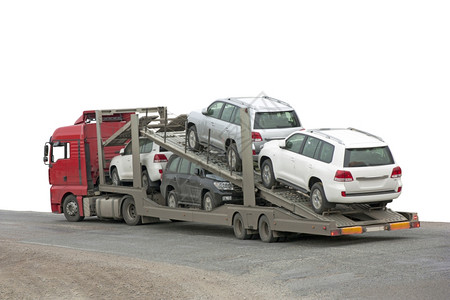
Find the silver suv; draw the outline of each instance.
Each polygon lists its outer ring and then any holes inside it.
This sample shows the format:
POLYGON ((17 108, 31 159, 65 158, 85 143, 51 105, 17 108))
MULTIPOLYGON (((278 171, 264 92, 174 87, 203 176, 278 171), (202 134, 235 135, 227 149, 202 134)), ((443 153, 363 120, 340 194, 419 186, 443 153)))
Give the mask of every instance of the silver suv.
POLYGON ((210 141, 210 145, 226 153, 227 159, 230 166, 233 170, 240 171, 242 164, 240 156, 241 148, 240 107, 249 109, 251 124, 253 146, 253 159, 256 161, 261 148, 265 142, 278 139, 283 139, 293 132, 303 129, 295 111, 288 103, 270 97, 264 96, 262 97, 249 97, 218 99, 200 112, 192 111, 188 117, 188 145, 191 149, 200 150, 204 146, 208 145, 208 136, 210 141))

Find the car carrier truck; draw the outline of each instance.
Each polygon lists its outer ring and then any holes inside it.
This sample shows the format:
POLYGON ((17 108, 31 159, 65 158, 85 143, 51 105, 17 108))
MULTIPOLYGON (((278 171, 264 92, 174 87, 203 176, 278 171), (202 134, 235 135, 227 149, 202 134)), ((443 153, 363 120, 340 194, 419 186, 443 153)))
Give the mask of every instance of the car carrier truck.
POLYGON ((188 221, 231 226, 237 239, 248 239, 257 234, 263 242, 273 242, 284 236, 294 233, 302 233, 329 236, 360 234, 377 231, 388 231, 421 227, 417 213, 397 212, 385 207, 372 207, 366 204, 340 205, 333 209, 320 214, 314 212, 309 202, 308 196, 288 187, 280 186, 270 189, 265 188, 254 171, 251 141, 250 120, 248 112, 245 108, 240 108, 242 143, 242 172, 233 172, 227 164, 208 147, 203 151, 193 151, 187 148, 185 115, 169 119, 166 107, 151 107, 147 108, 86 111, 73 125, 57 129, 44 147, 44 161, 49 167, 49 177, 52 213, 63 213, 68 221, 80 221, 87 217, 96 216, 102 219, 124 220, 128 225, 157 222, 162 219, 188 221), (243 194, 243 204, 225 204, 207 212, 197 208, 172 208, 167 206, 164 196, 156 190, 150 194, 142 187, 141 176, 142 168, 139 157, 139 146, 138 139, 142 136, 146 137, 175 154, 188 160, 242 188, 243 194), (111 184, 108 175, 109 162, 129 141, 132 141, 132 155, 133 183, 127 186, 116 186, 111 184))

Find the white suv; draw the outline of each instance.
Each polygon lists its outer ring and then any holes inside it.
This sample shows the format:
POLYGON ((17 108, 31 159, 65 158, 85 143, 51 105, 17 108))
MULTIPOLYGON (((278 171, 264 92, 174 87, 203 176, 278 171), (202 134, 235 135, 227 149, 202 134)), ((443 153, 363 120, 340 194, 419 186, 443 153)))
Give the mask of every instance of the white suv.
POLYGON ((346 129, 322 129, 296 132, 283 140, 270 142, 265 144, 259 155, 259 163, 263 185, 268 188, 273 187, 277 181, 293 187, 310 196, 312 206, 315 212, 321 214, 326 210, 334 207, 336 203, 350 204, 355 203, 366 203, 383 207, 401 194, 402 186, 401 177, 402 173, 401 169, 395 162, 387 144, 374 135, 351 128, 346 129))
MULTIPOLYGON (((168 160, 172 153, 166 150, 147 138, 139 138, 140 148, 140 159, 142 167, 142 185, 149 193, 152 188, 159 188, 162 174, 168 160)), ((120 150, 120 155, 113 158, 110 164, 110 175, 113 185, 120 185, 124 182, 133 182, 132 151, 131 147, 133 143, 129 142, 125 148, 120 150)))
POLYGON ((188 119, 188 146, 193 149, 198 150, 203 146, 207 146, 209 140, 211 146, 227 153, 227 161, 233 170, 241 170, 241 158, 240 160, 241 146, 240 108, 245 108, 249 109, 252 133, 253 149, 254 160, 256 161, 261 148, 265 142, 276 139, 283 139, 293 132, 302 129, 301 124, 294 109, 288 103, 266 96, 261 97, 248 97, 220 99, 215 101, 201 112, 194 111, 189 114, 188 119))

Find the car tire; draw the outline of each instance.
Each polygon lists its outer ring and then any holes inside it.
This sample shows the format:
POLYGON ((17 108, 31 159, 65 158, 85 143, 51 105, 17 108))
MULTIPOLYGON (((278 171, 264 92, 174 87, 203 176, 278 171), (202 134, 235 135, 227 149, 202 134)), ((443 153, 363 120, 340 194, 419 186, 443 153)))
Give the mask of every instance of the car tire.
POLYGON ((150 185, 151 179, 150 181, 149 175, 147 171, 148 170, 143 170, 142 173, 142 186, 145 190, 148 195, 150 192, 150 185))
POLYGON ((228 165, 231 170, 239 172, 242 171, 242 161, 237 150, 236 144, 234 143, 232 143, 227 149, 227 153, 226 153, 228 165))
POLYGON ((168 193, 167 197, 167 201, 166 205, 169 207, 173 208, 177 208, 178 207, 178 203, 176 194, 174 190, 172 190, 168 193))
POLYGON ((70 195, 66 196, 64 201, 63 204, 63 209, 65 218, 70 222, 78 222, 83 220, 85 216, 80 216, 80 212, 78 202, 75 196, 76 195, 70 195))
POLYGON ((274 242, 277 238, 274 237, 274 233, 272 229, 271 228, 269 220, 267 216, 266 215, 262 215, 258 223, 258 230, 260 237, 260 238, 263 242, 270 243, 274 242))
POLYGON ((190 149, 198 151, 202 149, 201 148, 199 142, 196 126, 194 125, 193 125, 189 127, 187 131, 187 139, 188 145, 190 149))
POLYGON ((210 192, 206 192, 203 197, 202 206, 205 211, 212 211, 217 206, 214 200, 213 196, 210 192))
POLYGON ((117 168, 114 167, 112 170, 111 175, 112 185, 118 186, 122 184, 121 183, 117 168))
POLYGON ((244 226, 244 221, 242 216, 240 213, 236 213, 233 219, 233 230, 236 238, 241 240, 245 240, 249 239, 253 236, 252 234, 248 234, 247 231, 244 226))
POLYGON ((329 203, 327 199, 323 188, 323 184, 321 182, 317 182, 312 186, 310 194, 310 199, 313 210, 318 214, 321 214, 328 209, 334 207, 335 205, 331 203, 329 203))
POLYGON ((273 167, 272 163, 270 159, 265 159, 267 160, 264 160, 261 166, 261 176, 262 182, 265 187, 269 189, 273 187, 276 183, 275 176, 274 177, 273 167))
POLYGON ((123 201, 122 208, 122 215, 124 220, 127 225, 134 226, 142 223, 141 217, 137 213, 135 204, 134 199, 130 196, 125 196, 125 200, 123 201))

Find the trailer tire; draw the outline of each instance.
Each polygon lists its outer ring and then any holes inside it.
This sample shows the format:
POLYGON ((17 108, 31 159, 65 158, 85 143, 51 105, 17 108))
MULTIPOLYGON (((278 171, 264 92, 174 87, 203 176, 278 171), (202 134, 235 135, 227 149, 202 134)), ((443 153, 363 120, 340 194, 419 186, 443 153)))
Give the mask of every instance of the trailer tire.
POLYGON ((276 182, 273 170, 273 166, 271 160, 269 159, 265 159, 267 160, 264 160, 261 166, 261 176, 262 182, 265 187, 269 189, 273 187, 274 186, 276 182))
POLYGON ((70 222, 78 222, 83 220, 85 216, 80 216, 80 212, 78 202, 75 196, 71 194, 67 196, 66 196, 64 201, 63 204, 63 209, 65 218, 70 222))
POLYGON ((134 226, 142 223, 141 216, 140 217, 137 213, 135 204, 134 199, 130 196, 125 196, 125 200, 123 201, 122 208, 122 212, 123 218, 126 224, 132 226, 134 226))
POLYGON ((270 243, 275 242, 277 238, 274 237, 274 232, 271 228, 269 220, 266 215, 262 215, 259 220, 258 225, 258 230, 260 237, 260 238, 263 242, 270 243))
POLYGON ((172 190, 168 193, 167 200, 167 206, 173 208, 177 208, 178 206, 178 202, 176 194, 174 190, 172 190))
POLYGON ((228 165, 231 170, 234 171, 240 172, 242 169, 242 161, 240 157, 235 143, 231 143, 227 149, 226 154, 228 165))
POLYGON ((329 203, 327 199, 323 188, 323 184, 321 182, 317 182, 312 186, 310 195, 310 199, 313 210, 318 214, 321 214, 326 210, 335 206, 335 204, 331 203, 329 203))
POLYGON ((236 213, 233 219, 233 227, 234 233, 236 238, 242 240, 247 240, 251 238, 252 238, 252 234, 248 234, 246 229, 245 228, 243 218, 241 214, 240 213, 236 213))

